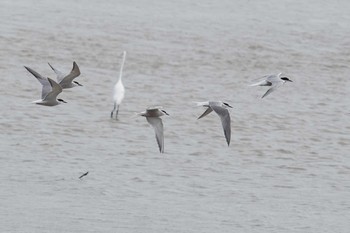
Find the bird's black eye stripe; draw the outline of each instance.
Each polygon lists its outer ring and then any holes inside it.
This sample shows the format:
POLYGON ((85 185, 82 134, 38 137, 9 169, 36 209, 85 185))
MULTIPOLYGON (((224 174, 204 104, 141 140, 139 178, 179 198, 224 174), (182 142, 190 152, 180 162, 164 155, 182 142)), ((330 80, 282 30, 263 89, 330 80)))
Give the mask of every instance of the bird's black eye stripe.
POLYGON ((282 77, 281 79, 286 81, 289 80, 287 77, 282 77))

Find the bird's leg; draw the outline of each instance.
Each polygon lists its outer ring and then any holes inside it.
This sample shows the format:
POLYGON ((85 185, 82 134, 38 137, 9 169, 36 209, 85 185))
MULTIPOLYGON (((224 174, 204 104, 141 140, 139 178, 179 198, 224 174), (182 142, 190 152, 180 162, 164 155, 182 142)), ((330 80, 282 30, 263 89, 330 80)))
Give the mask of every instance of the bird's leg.
POLYGON ((119 106, 118 104, 116 112, 116 120, 118 118, 119 106))
POLYGON ((116 102, 114 102, 114 107, 111 113, 111 118, 113 118, 113 112, 115 111, 116 107, 116 102))

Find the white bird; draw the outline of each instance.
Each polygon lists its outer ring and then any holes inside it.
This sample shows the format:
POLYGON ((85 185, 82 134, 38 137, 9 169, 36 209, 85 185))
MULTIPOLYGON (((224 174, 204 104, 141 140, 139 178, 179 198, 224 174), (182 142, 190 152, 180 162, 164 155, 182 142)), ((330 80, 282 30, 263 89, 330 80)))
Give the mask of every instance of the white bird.
POLYGON ((41 105, 50 106, 54 106, 60 104, 61 102, 66 103, 68 103, 62 99, 57 99, 58 94, 62 92, 62 90, 61 86, 51 79, 50 78, 46 78, 42 76, 31 68, 25 66, 26 69, 37 78, 37 79, 42 85, 42 92, 41 99, 33 102, 34 103, 41 105))
POLYGON ((119 110, 119 106, 124 98, 125 89, 122 82, 122 74, 125 61, 126 57, 126 52, 125 50, 122 54, 123 57, 122 60, 120 71, 119 78, 117 82, 114 87, 113 93, 114 107, 112 111, 111 112, 111 118, 113 118, 113 114, 116 109, 116 118, 117 120, 119 110))
POLYGON ((73 80, 81 74, 78 66, 74 60, 73 65, 73 67, 70 73, 69 74, 65 74, 51 66, 51 65, 49 62, 48 64, 55 73, 57 76, 57 81, 63 89, 70 88, 77 86, 83 86, 78 82, 73 80))
POLYGON ((213 111, 217 113, 221 120, 222 125, 224 132, 225 137, 228 145, 229 147, 231 135, 231 121, 229 112, 227 108, 233 108, 229 104, 221 101, 207 101, 205 102, 197 102, 197 106, 200 106, 207 107, 206 111, 200 116, 197 118, 199 119, 207 115, 213 111))
POLYGON ((267 75, 263 76, 259 82, 249 85, 252 86, 271 86, 271 88, 267 90, 267 92, 260 98, 263 98, 281 86, 286 82, 294 82, 287 77, 281 77, 282 73, 280 73, 276 75, 275 74, 271 75, 267 75))
POLYGON ((163 125, 162 121, 160 117, 164 115, 170 115, 160 107, 150 107, 152 108, 147 108, 146 111, 139 113, 138 115, 146 117, 146 119, 150 125, 154 128, 156 138, 160 152, 161 153, 165 152, 164 151, 164 142, 163 125))

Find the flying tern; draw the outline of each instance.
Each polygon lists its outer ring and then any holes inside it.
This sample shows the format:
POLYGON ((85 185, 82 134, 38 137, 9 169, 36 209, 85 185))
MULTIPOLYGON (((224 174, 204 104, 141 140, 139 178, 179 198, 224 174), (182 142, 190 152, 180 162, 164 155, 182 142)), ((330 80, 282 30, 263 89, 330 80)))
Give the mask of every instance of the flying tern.
POLYGON ((63 89, 70 88, 77 86, 83 86, 78 82, 73 80, 81 74, 80 71, 80 70, 76 62, 74 60, 73 65, 73 67, 70 73, 69 74, 65 74, 55 68, 49 63, 48 64, 55 73, 57 76, 57 81, 63 89))
POLYGON ((37 78, 37 79, 42 85, 42 90, 41 99, 33 102, 34 103, 41 105, 49 106, 53 106, 57 105, 61 103, 65 103, 67 102, 62 99, 57 99, 58 93, 59 95, 62 91, 62 90, 61 86, 51 79, 50 78, 46 78, 42 76, 31 68, 25 66, 26 69, 37 78))
POLYGON ((197 118, 199 119, 209 114, 213 111, 218 114, 221 120, 222 125, 227 143, 229 147, 231 135, 231 121, 229 112, 227 108, 233 108, 229 104, 221 101, 207 101, 205 102, 198 102, 197 105, 198 106, 208 107, 207 108, 204 113, 200 116, 197 118))
POLYGON ((160 107, 152 107, 147 109, 146 110, 146 111, 139 113, 140 116, 144 116, 150 125, 154 128, 155 134, 159 149, 160 153, 164 153, 164 142, 163 125, 162 121, 160 117, 164 115, 170 115, 160 107))
POLYGON ((252 86, 272 86, 267 91, 261 98, 263 98, 268 95, 272 92, 274 91, 285 83, 288 82, 294 82, 285 76, 282 76, 282 73, 280 73, 276 75, 275 74, 271 75, 267 75, 263 76, 259 82, 249 85, 252 86))

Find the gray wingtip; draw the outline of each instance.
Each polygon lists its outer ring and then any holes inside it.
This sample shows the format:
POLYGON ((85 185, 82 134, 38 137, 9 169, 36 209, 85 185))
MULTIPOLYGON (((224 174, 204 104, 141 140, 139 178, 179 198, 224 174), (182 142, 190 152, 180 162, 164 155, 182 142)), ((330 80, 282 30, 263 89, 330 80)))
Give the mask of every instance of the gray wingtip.
POLYGON ((74 60, 73 62, 73 66, 71 72, 76 72, 76 75, 79 76, 81 74, 80 69, 78 65, 74 60))
POLYGON ((55 82, 50 78, 47 78, 52 88, 52 86, 53 86, 55 82))
POLYGON ((48 61, 48 64, 53 71, 54 69, 48 61))
POLYGON ((36 77, 38 78, 38 76, 37 72, 36 72, 32 69, 30 67, 24 66, 26 70, 36 77))

